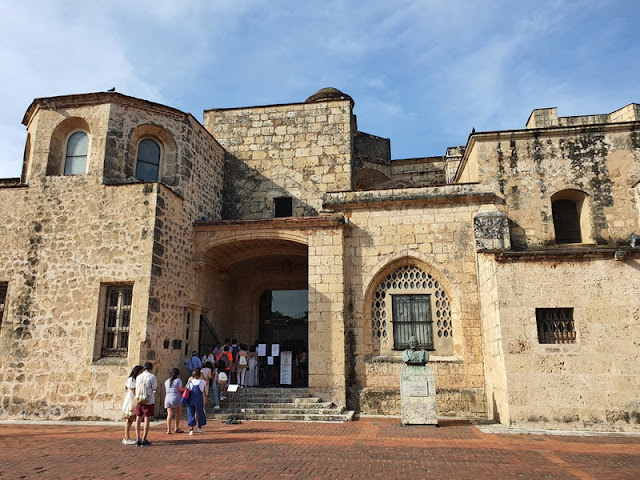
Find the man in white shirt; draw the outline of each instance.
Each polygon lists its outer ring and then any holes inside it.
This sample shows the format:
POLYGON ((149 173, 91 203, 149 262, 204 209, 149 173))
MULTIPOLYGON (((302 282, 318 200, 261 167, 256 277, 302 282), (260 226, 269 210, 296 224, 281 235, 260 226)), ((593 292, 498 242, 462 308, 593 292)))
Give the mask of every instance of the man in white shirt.
POLYGON ((150 420, 155 414, 155 394, 157 390, 157 380, 154 374, 151 373, 153 365, 148 362, 144 366, 144 370, 136 377, 136 399, 138 399, 138 403, 136 406, 136 422, 135 429, 137 440, 137 445, 141 447, 151 445, 147 438, 149 429, 150 420), (140 424, 143 417, 144 419, 144 428, 142 438, 140 435, 140 424))

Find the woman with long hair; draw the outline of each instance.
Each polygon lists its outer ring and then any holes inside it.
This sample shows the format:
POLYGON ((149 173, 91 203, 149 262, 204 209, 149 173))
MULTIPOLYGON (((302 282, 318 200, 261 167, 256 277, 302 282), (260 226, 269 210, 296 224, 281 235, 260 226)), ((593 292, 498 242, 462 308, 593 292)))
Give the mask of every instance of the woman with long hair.
POLYGON ((179 371, 177 368, 173 368, 170 373, 170 377, 165 382, 165 407, 167 410, 167 434, 173 433, 171 427, 173 418, 175 417, 175 433, 181 433, 184 431, 179 428, 181 413, 181 395, 185 388, 184 388, 181 380, 179 377, 179 371))
POLYGON ((126 392, 124 398, 122 410, 125 417, 125 436, 122 441, 123 444, 128 445, 132 445, 137 443, 136 440, 130 438, 130 430, 132 425, 135 420, 135 395, 136 377, 141 373, 144 368, 140 365, 136 365, 132 370, 125 383, 125 388, 126 392))

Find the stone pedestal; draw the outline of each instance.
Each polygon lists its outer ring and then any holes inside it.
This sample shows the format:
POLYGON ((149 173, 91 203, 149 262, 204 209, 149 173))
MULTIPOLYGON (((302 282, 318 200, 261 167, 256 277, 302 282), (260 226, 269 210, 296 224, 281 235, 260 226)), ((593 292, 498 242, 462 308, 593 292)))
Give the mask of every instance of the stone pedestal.
POLYGON ((401 397, 402 423, 405 425, 437 425, 436 391, 435 386, 435 378, 432 367, 427 365, 423 366, 419 365, 405 365, 402 370, 401 375, 401 397))

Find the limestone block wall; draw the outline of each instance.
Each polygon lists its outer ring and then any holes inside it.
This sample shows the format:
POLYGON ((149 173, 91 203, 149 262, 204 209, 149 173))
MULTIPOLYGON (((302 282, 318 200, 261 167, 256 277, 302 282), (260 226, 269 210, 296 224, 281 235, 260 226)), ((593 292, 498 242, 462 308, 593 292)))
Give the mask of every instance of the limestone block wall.
POLYGON ((612 244, 627 244, 631 233, 638 229, 636 209, 632 188, 640 178, 640 137, 626 127, 607 125, 602 127, 582 127, 578 129, 555 129, 533 134, 529 131, 483 134, 477 138, 471 148, 475 154, 470 156, 465 169, 470 171, 461 174, 460 181, 472 181, 474 176, 471 171, 477 164, 479 181, 495 189, 505 200, 511 222, 511 240, 516 249, 533 248, 556 244, 551 207, 551 196, 560 190, 575 189, 586 193, 591 235, 583 235, 583 243, 612 244))
POLYGON ((431 157, 395 160, 391 164, 392 180, 405 180, 409 186, 415 186, 441 185, 446 183, 446 176, 444 160, 442 156, 438 157, 431 157))
POLYGON ((345 249, 342 226, 314 231, 309 237, 308 258, 309 322, 309 361, 308 384, 311 394, 341 405, 346 405, 345 377, 345 271, 343 261, 345 249))
POLYGON ((249 219, 270 218, 274 217, 274 197, 293 197, 293 216, 317 215, 322 209, 322 194, 327 191, 351 190, 352 180, 351 158, 353 147, 354 130, 352 123, 351 99, 308 103, 258 107, 239 109, 209 110, 204 113, 204 125, 229 153, 225 160, 225 177, 223 219, 249 219))
POLYGON ((546 428, 635 431, 640 428, 640 349, 640 306, 638 302, 637 287, 640 281, 640 264, 637 254, 618 262, 611 257, 563 259, 552 257, 535 260, 503 260, 490 267, 488 258, 482 262, 487 268, 493 268, 498 290, 498 321, 494 327, 494 341, 501 337, 509 407, 508 418, 500 417, 503 423, 532 428, 546 428), (536 308, 572 308, 577 338, 574 344, 539 344, 536 322, 536 308))
POLYGON ((46 419, 92 418, 120 418, 123 382, 132 366, 139 362, 147 335, 147 310, 155 211, 155 192, 146 185, 97 186, 91 176, 47 176, 31 182, 29 187, 0 189, 0 207, 4 216, 0 231, 0 281, 7 282, 8 290, 5 314, 0 330, 0 414, 3 418, 46 419), (133 284, 133 300, 129 344, 129 358, 100 358, 101 337, 97 334, 103 324, 104 298, 101 293, 105 285, 113 283, 133 284))
POLYGON ((473 236, 473 217, 479 206, 473 202, 456 204, 431 202, 425 197, 422 202, 403 201, 400 194, 395 202, 366 209, 343 207, 350 222, 345 232, 346 305, 347 381, 349 386, 348 397, 350 407, 366 413, 385 414, 399 414, 399 380, 401 365, 401 351, 377 351, 373 346, 372 309, 373 294, 380 283, 387 275, 403 265, 416 265, 433 276, 444 288, 450 301, 453 330, 453 352, 431 352, 438 394, 439 415, 485 416, 483 362, 473 236))

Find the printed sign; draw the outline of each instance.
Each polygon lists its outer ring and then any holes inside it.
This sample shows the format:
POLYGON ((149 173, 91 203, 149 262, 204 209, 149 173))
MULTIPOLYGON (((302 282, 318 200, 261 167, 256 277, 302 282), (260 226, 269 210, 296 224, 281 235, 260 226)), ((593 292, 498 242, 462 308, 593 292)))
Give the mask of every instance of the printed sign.
POLYGON ((292 351, 282 351, 280 357, 280 383, 284 385, 291 385, 292 381, 292 351))

